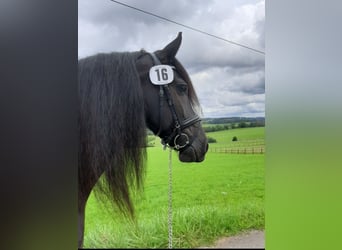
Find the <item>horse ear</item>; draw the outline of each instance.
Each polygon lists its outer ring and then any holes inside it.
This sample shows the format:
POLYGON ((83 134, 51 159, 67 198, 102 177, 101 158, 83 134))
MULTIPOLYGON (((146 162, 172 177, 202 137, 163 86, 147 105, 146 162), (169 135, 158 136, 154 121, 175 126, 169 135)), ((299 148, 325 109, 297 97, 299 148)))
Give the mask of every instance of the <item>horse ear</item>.
POLYGON ((161 52, 165 57, 170 59, 175 58, 175 54, 176 55, 181 44, 182 38, 182 32, 179 32, 177 37, 171 42, 166 46, 163 48, 161 52))

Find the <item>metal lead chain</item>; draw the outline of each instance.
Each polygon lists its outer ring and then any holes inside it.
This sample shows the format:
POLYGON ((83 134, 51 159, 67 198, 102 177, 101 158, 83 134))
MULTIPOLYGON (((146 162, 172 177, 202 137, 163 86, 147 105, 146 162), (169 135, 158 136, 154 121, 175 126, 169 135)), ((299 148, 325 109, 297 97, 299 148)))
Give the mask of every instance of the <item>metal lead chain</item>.
POLYGON ((169 180, 168 205, 168 248, 171 249, 172 249, 172 148, 170 148, 169 151, 169 180))

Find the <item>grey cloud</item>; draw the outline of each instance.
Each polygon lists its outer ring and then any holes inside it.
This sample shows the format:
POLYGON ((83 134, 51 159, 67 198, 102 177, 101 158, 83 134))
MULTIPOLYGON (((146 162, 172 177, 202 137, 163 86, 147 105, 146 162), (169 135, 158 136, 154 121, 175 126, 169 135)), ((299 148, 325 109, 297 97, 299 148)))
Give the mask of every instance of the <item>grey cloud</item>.
POLYGON ((251 94, 260 94, 265 93, 265 78, 263 70, 258 72, 254 72, 253 74, 241 75, 241 77, 232 84, 228 85, 228 89, 233 92, 241 92, 251 94))
MULTIPOLYGON (((79 18, 84 18, 89 20, 94 23, 101 24, 115 25, 119 24, 123 27, 128 23, 142 23, 152 25, 161 22, 161 20, 155 17, 135 10, 110 1, 105 1, 83 0, 79 8, 79 18)), ((127 0, 121 2, 139 9, 167 18, 177 21, 182 21, 196 14, 201 9, 205 7, 211 3, 211 1, 191 0, 186 1, 182 0, 165 1, 145 0, 144 1, 138 0, 127 0)))
POLYGON ((258 34, 258 43, 257 43, 260 47, 261 49, 265 50, 265 20, 263 17, 263 19, 256 21, 254 25, 255 29, 258 34))
MULTIPOLYGON (((223 41, 196 32, 116 4, 110 1, 81 0, 79 4, 79 58, 100 52, 123 51, 135 51, 143 48, 149 51, 159 50, 176 37, 179 31, 183 31, 183 40, 177 56, 189 73, 198 94, 205 115, 226 116, 241 114, 250 115, 263 113, 265 85, 265 56, 223 41)), ((247 0, 243 2, 214 0, 209 1, 193 0, 158 1, 150 0, 123 0, 122 2, 154 13, 202 30, 255 48, 264 50, 265 45, 264 34, 264 1, 247 0)))

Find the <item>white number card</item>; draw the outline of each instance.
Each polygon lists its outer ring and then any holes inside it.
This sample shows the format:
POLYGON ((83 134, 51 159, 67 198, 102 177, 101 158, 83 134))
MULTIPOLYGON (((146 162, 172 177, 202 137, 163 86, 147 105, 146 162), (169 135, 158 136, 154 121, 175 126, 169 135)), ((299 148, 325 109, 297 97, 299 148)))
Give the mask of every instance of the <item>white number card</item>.
POLYGON ((156 65, 151 68, 149 72, 149 76, 151 81, 154 85, 163 85, 171 83, 174 79, 174 73, 172 67, 168 65, 156 65))

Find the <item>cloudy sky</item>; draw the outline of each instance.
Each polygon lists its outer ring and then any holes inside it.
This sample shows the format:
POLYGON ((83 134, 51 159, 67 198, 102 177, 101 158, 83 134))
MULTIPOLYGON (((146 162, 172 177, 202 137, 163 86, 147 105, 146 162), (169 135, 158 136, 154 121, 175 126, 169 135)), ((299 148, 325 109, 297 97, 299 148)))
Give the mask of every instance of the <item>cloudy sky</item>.
MULTIPOLYGON (((265 55, 253 51, 157 18, 120 5, 109 0, 78 0, 78 53, 80 58, 101 52, 124 51, 136 51, 142 49, 152 52, 162 48, 176 37, 180 30, 183 34, 182 44, 176 56, 188 71, 193 82, 201 104, 204 117, 226 117, 239 116, 250 117, 265 116, 265 55)), ((119 0, 121 2, 223 38, 258 50, 265 51, 265 0, 259 0, 165 0, 119 0)))

